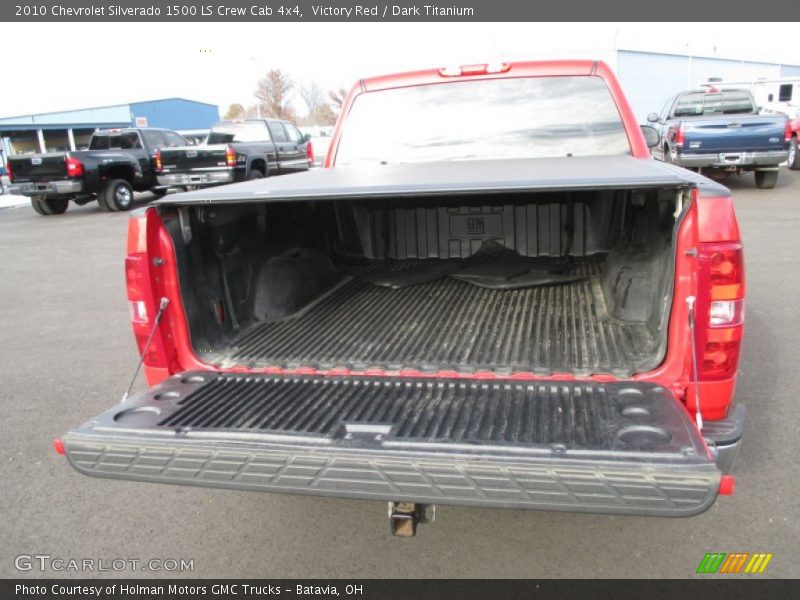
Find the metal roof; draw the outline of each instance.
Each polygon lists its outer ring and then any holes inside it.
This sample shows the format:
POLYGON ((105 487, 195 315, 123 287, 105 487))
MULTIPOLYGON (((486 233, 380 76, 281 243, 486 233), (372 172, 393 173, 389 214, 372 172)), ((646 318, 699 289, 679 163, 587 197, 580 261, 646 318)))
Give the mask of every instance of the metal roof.
POLYGON ((135 109, 150 105, 165 104, 176 101, 188 102, 193 104, 217 108, 216 105, 179 97, 172 97, 159 99, 77 109, 15 116, 0 118, 0 130, 13 131, 40 129, 62 129, 67 127, 106 128, 112 128, 130 126, 132 121, 135 109))

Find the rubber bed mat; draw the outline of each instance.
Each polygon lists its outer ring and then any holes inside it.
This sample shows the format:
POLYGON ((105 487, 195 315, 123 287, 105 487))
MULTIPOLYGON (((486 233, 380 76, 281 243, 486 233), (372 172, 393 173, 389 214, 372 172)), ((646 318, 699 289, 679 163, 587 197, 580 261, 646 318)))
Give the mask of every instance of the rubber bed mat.
POLYGON ((583 276, 575 272, 574 263, 565 259, 546 257, 538 258, 524 257, 493 240, 487 240, 475 254, 465 259, 438 260, 434 259, 395 262, 389 262, 387 267, 372 272, 366 279, 374 284, 395 289, 430 282, 448 276, 454 277, 475 285, 492 289, 513 289, 571 282, 581 280, 583 276))
POLYGON ((205 360, 223 366, 244 365, 252 368, 272 366, 330 368, 335 367, 401 369, 513 372, 530 371, 542 374, 565 371, 577 374, 610 373, 621 377, 655 365, 655 342, 645 325, 611 319, 607 314, 598 276, 603 261, 583 258, 573 261, 581 281, 559 285, 506 290, 496 290, 475 286, 447 276, 428 283, 396 289, 373 285, 368 279, 387 265, 376 264, 342 283, 294 315, 279 321, 254 323, 228 346, 198 355, 205 360))

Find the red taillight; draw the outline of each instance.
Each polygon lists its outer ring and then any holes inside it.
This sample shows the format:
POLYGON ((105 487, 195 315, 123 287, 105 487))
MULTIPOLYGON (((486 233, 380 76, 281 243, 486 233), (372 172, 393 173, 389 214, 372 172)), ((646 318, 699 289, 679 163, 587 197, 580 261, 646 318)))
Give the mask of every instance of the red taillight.
POLYGON ((792 139, 793 135, 792 125, 790 120, 787 119, 786 123, 785 124, 785 141, 786 143, 790 143, 792 139))
POLYGON ((685 143, 685 126, 683 122, 681 122, 675 134, 675 138, 674 142, 677 147, 683 147, 685 143))
POLYGON ((81 177, 84 173, 84 168, 81 162, 76 158, 68 156, 65 160, 65 165, 68 178, 69 177, 81 177))
POLYGON ((720 482, 718 492, 719 495, 727 496, 731 496, 734 494, 735 486, 735 480, 734 476, 730 475, 724 475, 720 478, 720 482))
MULTIPOLYGON (((125 260, 125 275, 131 322, 140 355, 145 351, 145 346, 152 330, 159 303, 151 279, 151 265, 147 258, 150 254, 148 246, 148 212, 154 209, 147 209, 133 212, 129 221, 127 244, 128 254, 125 260)), ((161 335, 157 330, 144 354, 144 364, 150 367, 167 368, 167 359, 161 335)))
POLYGON ((237 163, 237 157, 236 152, 232 146, 226 146, 226 165, 229 167, 235 167, 237 163))
POLYGON ((306 152, 307 154, 307 158, 309 166, 313 165, 314 161, 314 154, 313 145, 311 141, 308 141, 307 144, 306 152))
POLYGON ((13 173, 10 160, 6 162, 6 169, 7 177, 8 175, 10 181, 13 183, 13 173))
POLYGON ((65 456, 65 448, 63 440, 58 438, 53 441, 53 447, 56 453, 62 456, 65 456))
POLYGON ((698 321, 699 366, 699 379, 704 381, 726 379, 734 376, 738 368, 744 322, 744 305, 745 287, 742 245, 738 242, 700 244, 699 257, 698 321))
POLYGON ((155 163, 155 170, 158 172, 162 172, 163 168, 160 149, 159 148, 156 152, 154 161, 155 163))

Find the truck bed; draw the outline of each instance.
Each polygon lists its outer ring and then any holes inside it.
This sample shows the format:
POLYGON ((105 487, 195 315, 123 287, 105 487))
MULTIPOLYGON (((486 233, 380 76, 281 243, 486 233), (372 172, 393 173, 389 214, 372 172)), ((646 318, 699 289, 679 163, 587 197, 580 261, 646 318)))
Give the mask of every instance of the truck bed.
POLYGON ((384 261, 357 271, 298 313, 275 322, 258 322, 244 330, 230 345, 199 356, 207 361, 232 365, 330 368, 342 366, 358 370, 366 368, 477 371, 511 372, 515 371, 628 374, 652 366, 656 341, 644 323, 618 320, 608 316, 600 281, 605 256, 574 258, 573 270, 584 279, 575 282, 513 290, 486 289, 449 277, 394 290, 372 284, 371 279, 412 272, 422 261, 384 261))

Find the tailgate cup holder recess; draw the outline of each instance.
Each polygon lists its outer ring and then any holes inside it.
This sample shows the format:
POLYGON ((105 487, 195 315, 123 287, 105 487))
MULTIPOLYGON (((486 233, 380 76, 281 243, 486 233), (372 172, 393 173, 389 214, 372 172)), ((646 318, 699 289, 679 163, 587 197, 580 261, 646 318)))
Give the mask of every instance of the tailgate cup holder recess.
POLYGON ((621 407, 621 413, 624 417, 633 418, 645 418, 650 416, 651 414, 650 410, 642 406, 634 405, 629 405, 631 406, 621 407))
POLYGON ((616 440, 622 443, 625 447, 640 450, 647 450, 667 444, 672 441, 673 436, 664 429, 660 427, 640 425, 625 426, 617 432, 615 436, 616 440))
POLYGON ((154 415, 157 416, 161 414, 161 409, 154 406, 139 406, 137 407, 125 409, 116 413, 113 418, 115 422, 130 426, 133 425, 146 425, 151 422, 154 415))

